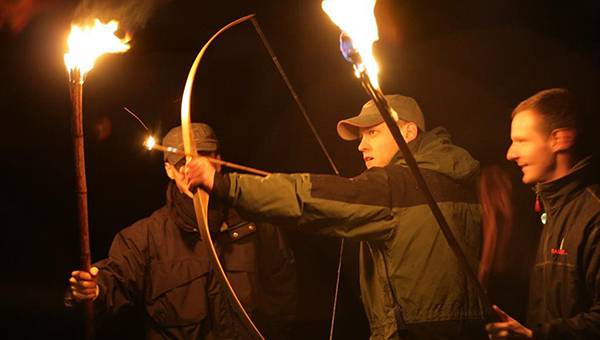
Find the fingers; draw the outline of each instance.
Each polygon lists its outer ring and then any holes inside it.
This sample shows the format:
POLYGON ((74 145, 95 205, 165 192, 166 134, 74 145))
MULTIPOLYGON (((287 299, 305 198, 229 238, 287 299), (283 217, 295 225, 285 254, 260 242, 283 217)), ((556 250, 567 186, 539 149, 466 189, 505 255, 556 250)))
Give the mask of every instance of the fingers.
POLYGON ((194 173, 198 172, 205 171, 208 169, 214 169, 214 165, 208 159, 208 158, 202 156, 198 156, 198 157, 191 158, 193 159, 185 165, 184 173, 194 173))
POLYGON ((486 325, 486 330, 489 332, 498 332, 501 330, 509 328, 509 322, 498 322, 496 323, 491 323, 486 325))
POLYGON ((498 315, 502 321, 502 322, 491 323, 486 325, 486 330, 490 339, 529 339, 533 337, 532 331, 522 325, 516 320, 511 317, 497 306, 493 304, 492 308, 498 315))
POLYGON ((96 298, 96 290, 95 290, 91 293, 81 293, 77 291, 72 291, 72 295, 75 300, 79 302, 86 300, 92 300, 96 298))
POLYGON ((508 339, 511 333, 511 331, 507 323, 492 323, 494 324, 490 324, 486 325, 486 330, 488 334, 489 339, 495 340, 500 339, 508 339))
POLYGON ((215 167, 207 158, 203 157, 195 157, 186 165, 183 171, 185 178, 186 183, 190 191, 194 192, 198 186, 199 187, 210 192, 212 188, 212 183, 214 179, 215 167))
POLYGON ((485 327, 490 339, 505 339, 509 334, 510 326, 511 328, 510 321, 510 317, 496 305, 492 305, 493 310, 496 312, 502 322, 489 323, 485 327))
POLYGON ((78 289, 85 289, 94 288, 95 290, 96 282, 93 280, 79 280, 72 276, 69 280, 71 287, 74 287, 78 289))
POLYGON ((98 291, 98 287, 96 281, 99 270, 95 267, 91 267, 90 272, 84 271, 73 271, 69 280, 70 289, 73 296, 77 301, 85 300, 90 299, 94 299, 97 295, 98 291))
POLYGON ((511 337, 510 332, 507 330, 502 330, 497 333, 493 334, 488 334, 488 338, 492 340, 501 340, 510 339, 511 337))
POLYGON ((199 156, 191 159, 191 161, 186 164, 184 169, 184 173, 193 172, 195 172, 207 167, 207 166, 211 166, 211 164, 206 157, 199 156))
POLYGON ((502 310, 496 305, 492 305, 493 310, 495 311, 502 321, 508 321, 512 319, 509 315, 502 310))
POLYGON ((200 156, 201 157, 196 157, 186 164, 182 172, 185 176, 186 180, 188 180, 189 182, 190 177, 194 177, 202 173, 204 169, 208 166, 208 162, 205 158, 200 156))
POLYGON ((72 277, 77 279, 78 280, 95 280, 98 274, 99 270, 97 267, 91 267, 91 268, 89 272, 85 271, 73 271, 71 274, 72 277))
POLYGON ((500 322, 487 324, 485 328, 488 333, 488 337, 495 340, 498 339, 507 339, 512 336, 514 329, 514 324, 511 320, 506 322, 500 322))
POLYGON ((95 292, 97 285, 95 282, 87 281, 89 282, 84 282, 78 281, 80 282, 70 282, 72 291, 76 291, 82 294, 91 294, 95 293, 95 292))

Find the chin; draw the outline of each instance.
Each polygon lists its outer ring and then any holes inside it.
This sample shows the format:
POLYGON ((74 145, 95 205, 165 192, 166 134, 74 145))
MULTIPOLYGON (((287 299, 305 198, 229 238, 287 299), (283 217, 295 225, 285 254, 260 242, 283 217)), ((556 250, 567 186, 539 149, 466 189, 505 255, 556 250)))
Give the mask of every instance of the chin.
POLYGON ((522 182, 525 184, 535 184, 539 182, 540 180, 540 179, 535 177, 524 173, 522 177, 522 182))
POLYGON ((370 165, 366 165, 366 168, 369 169, 376 167, 383 167, 382 165, 373 163, 368 164, 370 165))
POLYGON ((528 179, 524 176, 522 178, 522 183, 527 184, 535 184, 534 182, 528 179))

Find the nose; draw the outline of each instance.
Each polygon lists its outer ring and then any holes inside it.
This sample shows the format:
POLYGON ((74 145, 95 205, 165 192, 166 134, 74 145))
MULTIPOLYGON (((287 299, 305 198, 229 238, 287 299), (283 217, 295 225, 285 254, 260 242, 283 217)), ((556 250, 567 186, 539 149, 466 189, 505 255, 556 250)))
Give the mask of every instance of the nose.
POLYGON ((508 149, 506 155, 506 159, 510 161, 512 161, 516 160, 517 156, 515 149, 513 144, 511 144, 508 149))
POLYGON ((362 152, 366 151, 368 147, 368 143, 367 143, 365 138, 363 137, 362 136, 361 141, 358 146, 358 150, 361 152, 362 152))

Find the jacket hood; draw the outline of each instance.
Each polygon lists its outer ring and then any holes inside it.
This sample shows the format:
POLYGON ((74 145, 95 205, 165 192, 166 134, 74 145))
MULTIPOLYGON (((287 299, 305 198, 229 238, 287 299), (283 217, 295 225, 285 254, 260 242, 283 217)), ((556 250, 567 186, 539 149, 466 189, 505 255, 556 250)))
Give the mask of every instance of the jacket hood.
MULTIPOLYGON (((426 132, 421 132, 415 140, 411 141, 408 145, 419 167, 435 171, 448 176, 455 180, 468 180, 479 174, 480 164, 466 150, 456 145, 452 144, 450 135, 446 129, 442 127, 438 127, 426 132)), ((392 160, 392 164, 397 163, 407 167, 407 164, 402 155, 400 150, 392 160)))

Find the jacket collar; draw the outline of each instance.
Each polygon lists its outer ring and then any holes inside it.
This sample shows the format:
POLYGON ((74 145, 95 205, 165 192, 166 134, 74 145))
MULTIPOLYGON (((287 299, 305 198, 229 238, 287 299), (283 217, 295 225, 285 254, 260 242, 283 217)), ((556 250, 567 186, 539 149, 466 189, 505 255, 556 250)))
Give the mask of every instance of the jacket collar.
MULTIPOLYGON (((172 180, 167 187, 167 206, 170 214, 179 228, 186 232, 198 232, 195 212, 192 199, 180 192, 174 182, 172 180)), ((208 221, 210 232, 217 232, 223 223, 227 218, 228 210, 226 206, 221 204, 218 200, 210 200, 208 210, 208 221)))
MULTIPOLYGON (((479 162, 474 159, 466 150, 456 145, 452 144, 451 137, 447 130, 442 127, 437 127, 433 129, 425 132, 419 133, 415 139, 407 144, 419 167, 441 173, 455 180, 464 181, 472 180, 479 172, 479 162)), ((398 164, 407 166, 401 151, 398 151, 389 164, 398 164)))
POLYGON ((538 183, 535 189, 542 199, 546 209, 550 211, 565 204, 572 199, 579 193, 586 188, 593 174, 592 165, 592 157, 588 156, 577 163, 572 167, 568 174, 560 178, 550 182, 542 183, 538 183))
MULTIPOLYGON (((411 153, 414 155, 418 152, 424 139, 424 133, 419 133, 416 138, 409 142, 407 145, 411 153)), ((392 158, 392 159, 389 164, 394 164, 400 162, 405 163, 403 154, 401 150, 399 150, 392 158)))

